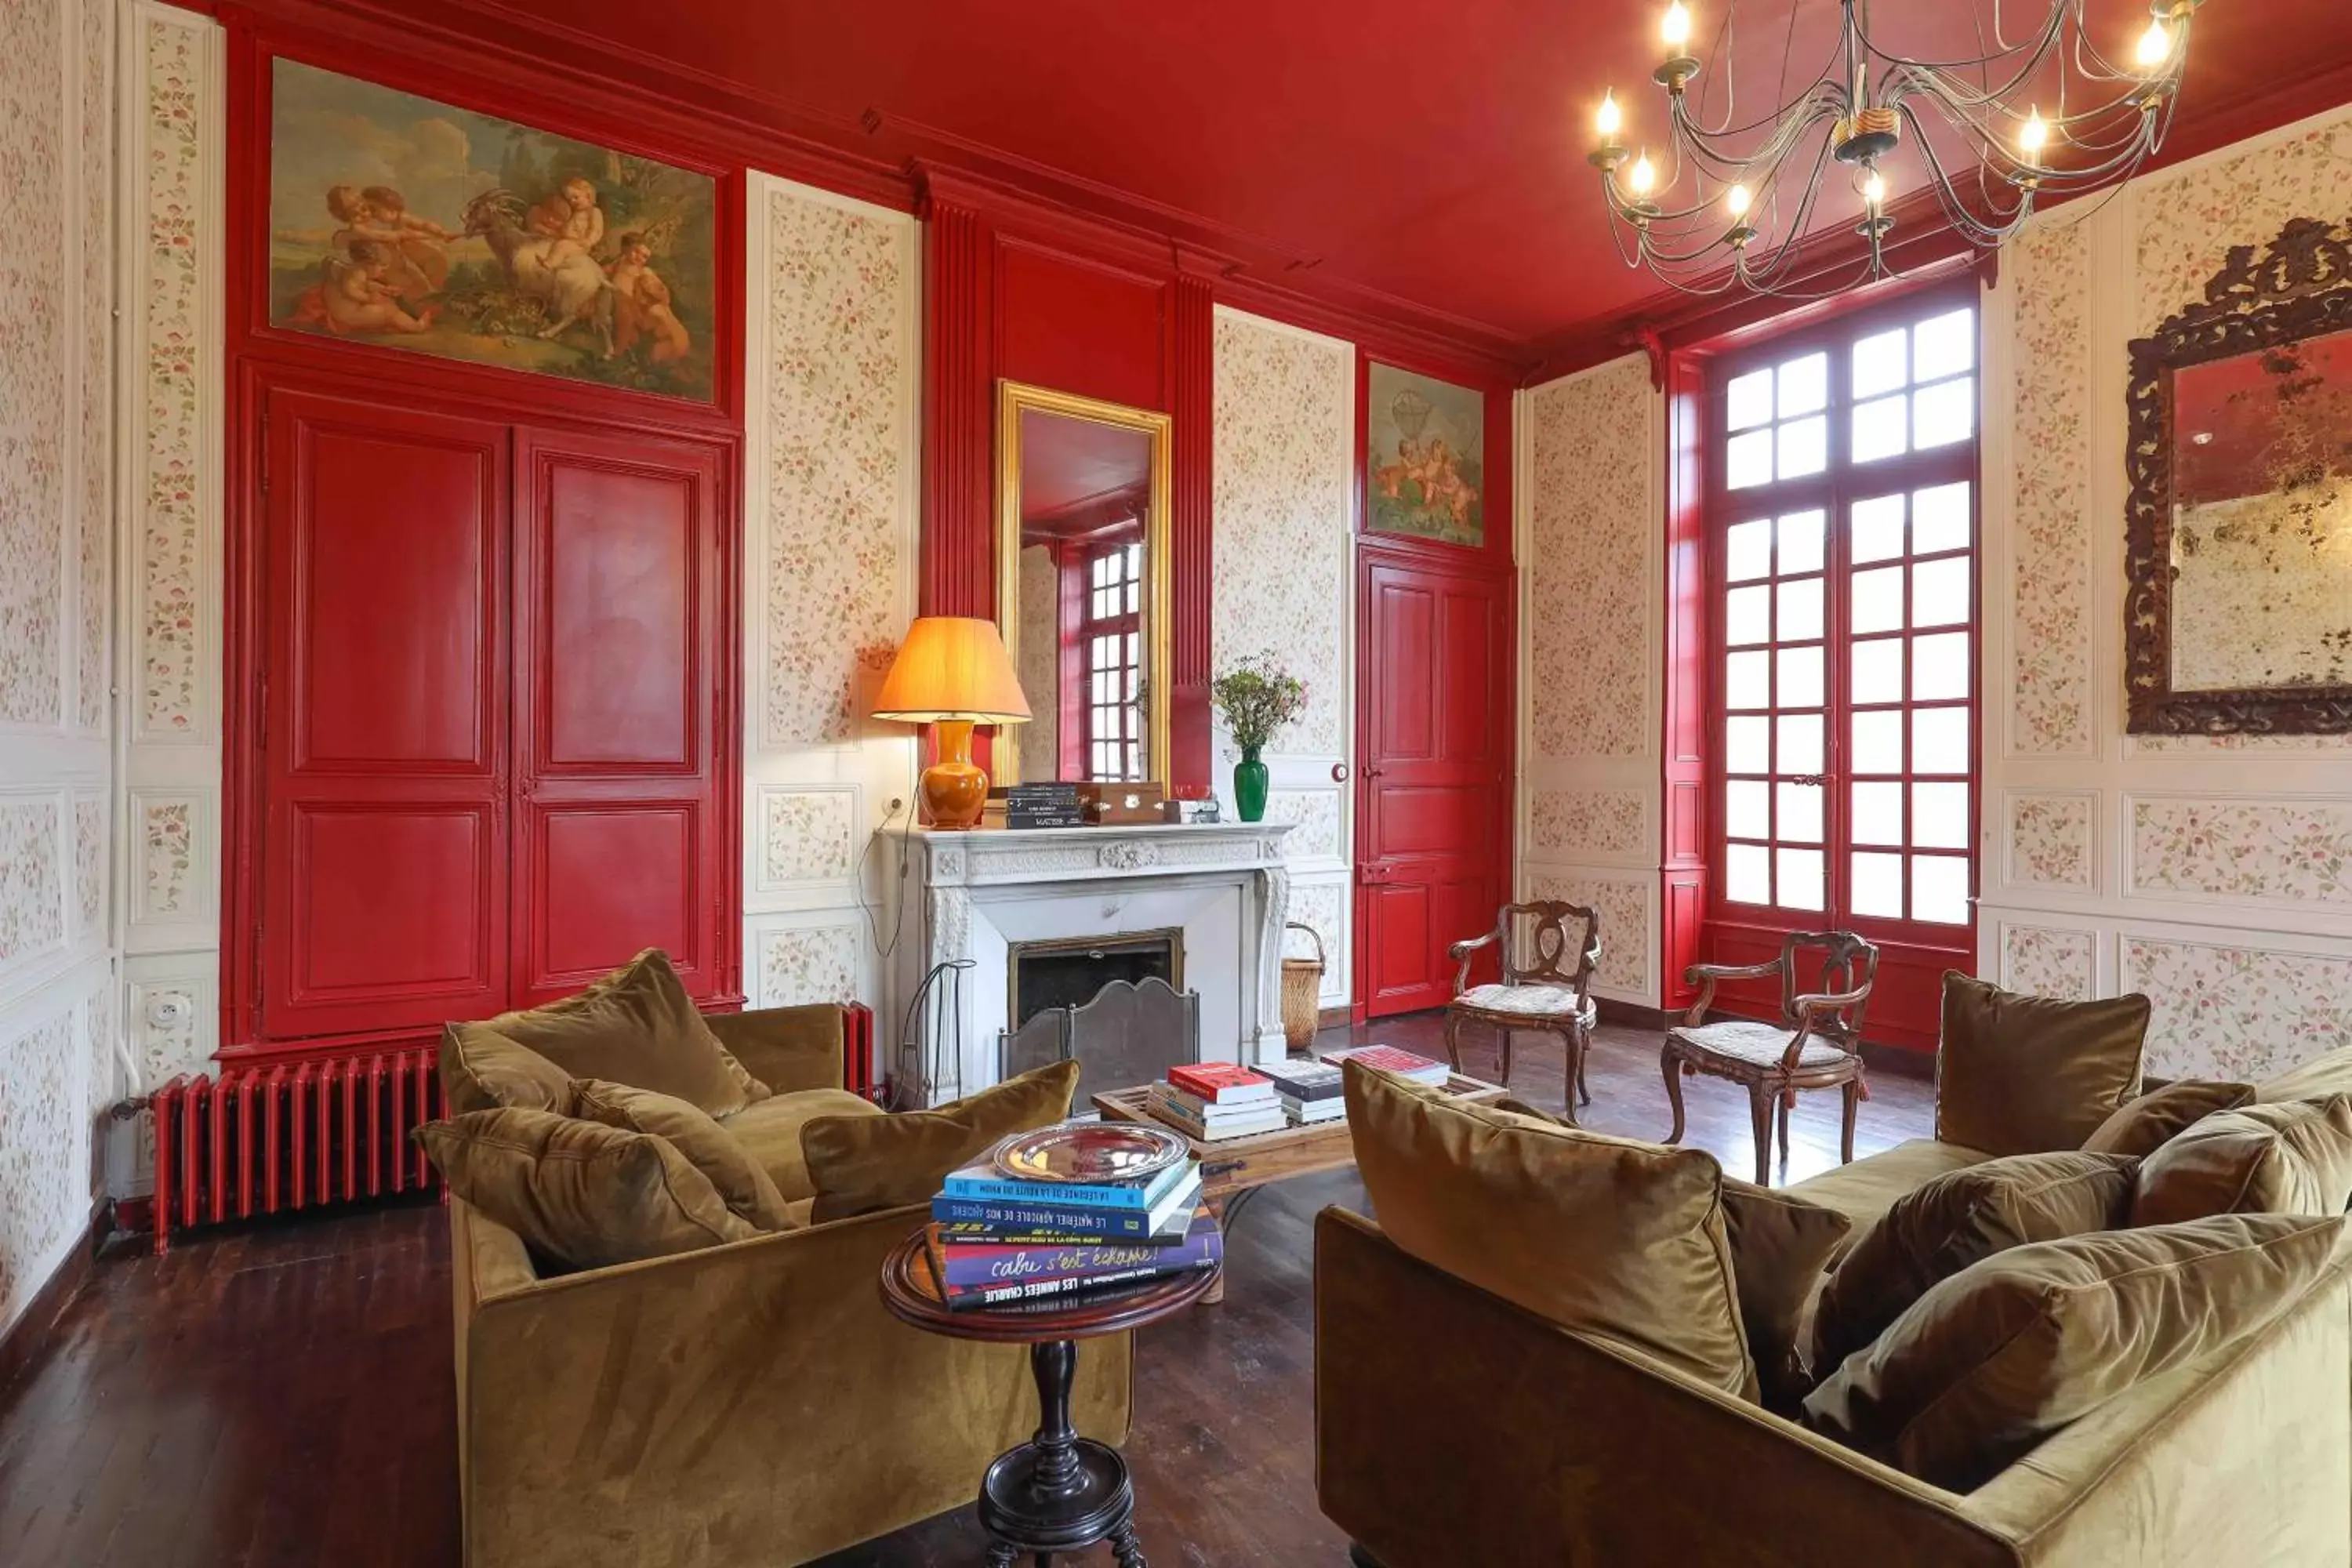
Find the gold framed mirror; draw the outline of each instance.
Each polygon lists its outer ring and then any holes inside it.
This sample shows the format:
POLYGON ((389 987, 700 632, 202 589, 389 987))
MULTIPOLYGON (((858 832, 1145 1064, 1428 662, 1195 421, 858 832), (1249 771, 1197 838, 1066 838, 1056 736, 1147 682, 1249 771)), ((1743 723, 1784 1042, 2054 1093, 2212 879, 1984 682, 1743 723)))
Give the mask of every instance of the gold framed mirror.
POLYGON ((998 505, 996 583, 999 628, 1033 714, 1026 725, 997 731, 992 774, 999 784, 1048 781, 1120 783, 1166 781, 1170 721, 1169 416, 1010 381, 999 383, 997 422, 998 505))

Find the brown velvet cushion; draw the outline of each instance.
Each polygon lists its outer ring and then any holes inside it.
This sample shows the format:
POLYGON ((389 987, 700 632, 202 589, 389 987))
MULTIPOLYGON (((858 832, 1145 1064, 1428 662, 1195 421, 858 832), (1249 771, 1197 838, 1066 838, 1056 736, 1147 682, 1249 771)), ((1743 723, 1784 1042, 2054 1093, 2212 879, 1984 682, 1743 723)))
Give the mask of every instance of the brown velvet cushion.
POLYGON ((1074 1059, 1034 1068, 973 1095, 936 1109, 886 1116, 828 1116, 809 1120, 801 1128, 802 1151, 815 1199, 813 1217, 819 1223, 932 1200, 948 1174, 976 1159, 1006 1136, 1066 1119, 1080 1069, 1074 1059))
POLYGON ((2145 995, 2073 1003, 2012 993, 1954 971, 1945 973, 1937 1079, 1937 1138, 1996 1155, 2076 1150, 2111 1114, 2140 1090, 2143 1042, 2151 1007, 2145 995))
MULTIPOLYGON (((1811 1386, 1797 1340, 1804 1308, 1820 1280, 1824 1266, 1853 1229, 1853 1221, 1843 1213, 1794 1194, 1759 1186, 1727 1174, 1721 1180, 1727 1237, 1744 1331, 1764 1404, 1776 1410, 1790 1411, 1811 1386)), ((1494 1110, 1567 1126, 1562 1117, 1508 1096, 1494 1104, 1494 1110)))
POLYGON ((2253 1096, 2257 1103, 2326 1099, 2352 1092, 2352 1045, 2336 1048, 2259 1084, 2253 1096))
POLYGON ((2288 1310, 2339 1256, 2347 1226, 2344 1218, 2249 1215, 2139 1229, 2112 1230, 2017 1247, 1979 1263, 1936 1286, 1900 1317, 1870 1350, 1849 1360, 1803 1402, 1806 1426, 1932 1483, 1956 1491, 1976 1489, 2058 1429, 2137 1384, 2258 1332, 2288 1310))
POLYGON ((2141 1164, 2130 1221, 2135 1226, 2160 1225, 2229 1214, 2272 1213, 2320 1215, 2342 1214, 2352 1200, 2352 1095, 2325 1100, 2258 1104, 2209 1115, 2162 1145, 2141 1164))
POLYGON ((445 1026, 439 1064, 445 1103, 450 1115, 503 1107, 536 1110, 568 1115, 572 1108, 572 1080, 562 1068, 535 1051, 481 1024, 452 1023, 445 1026))
POLYGON ((759 1231, 729 1210, 710 1181, 665 1139, 532 1110, 503 1108, 473 1112, 421 1126, 414 1134, 457 1195, 520 1235, 535 1252, 561 1266, 586 1269, 677 1253, 756 1236, 759 1231))
POLYGON ((2210 1114, 2244 1105, 2255 1096, 2252 1086, 2238 1083, 2182 1079, 2137 1097, 2112 1114, 2083 1144, 2083 1152, 2114 1153, 2145 1157, 2182 1131, 2210 1114))
POLYGON ((826 1088, 780 1093, 727 1120, 721 1127, 770 1177, 788 1203, 814 1199, 814 1193, 802 1146, 802 1130, 808 1121, 822 1117, 882 1117, 885 1111, 863 1097, 841 1089, 826 1088))
POLYGON ((574 1080, 574 1116, 606 1126, 663 1137, 709 1179, 730 1212, 765 1232, 796 1227, 778 1186, 739 1142, 709 1116, 687 1101, 650 1090, 596 1079, 574 1080))
POLYGON ((537 1052, 574 1079, 596 1079, 655 1090, 685 1100, 714 1117, 723 1119, 771 1092, 740 1066, 706 1026, 664 952, 649 949, 579 994, 532 1009, 499 1015, 481 1026, 537 1052))
POLYGON ((1865 1347, 1935 1285, 1982 1259, 2011 1247, 2114 1227, 2129 1215, 2136 1159, 2080 1152, 2000 1157, 1937 1177, 1896 1202, 1838 1261, 1815 1304, 1810 1363, 1817 1374, 1827 1375, 1851 1354, 1865 1347))
POLYGON ((1343 1068, 1349 1124, 1359 1170, 1382 1230, 1400 1248, 1442 1270, 1570 1330, 1640 1352, 1725 1392, 1753 1399, 1758 1386, 1740 1318, 1717 1163, 1710 1154, 1581 1132, 1550 1121, 1467 1104, 1349 1061, 1343 1068))

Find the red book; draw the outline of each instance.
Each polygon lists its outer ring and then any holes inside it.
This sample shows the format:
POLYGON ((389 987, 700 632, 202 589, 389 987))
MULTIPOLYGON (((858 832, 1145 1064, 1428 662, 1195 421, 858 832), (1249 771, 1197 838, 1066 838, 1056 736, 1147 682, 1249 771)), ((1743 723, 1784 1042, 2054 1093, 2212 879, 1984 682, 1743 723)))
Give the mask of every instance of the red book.
POLYGON ((1247 1068, 1233 1064, 1215 1063, 1172 1067, 1166 1077, 1171 1085, 1209 1104, 1232 1105, 1273 1099, 1275 1091, 1272 1081, 1247 1068))
POLYGON ((1329 1052, 1325 1060, 1351 1059, 1366 1067, 1390 1072, 1424 1085, 1442 1085, 1448 1080, 1449 1069, 1442 1063, 1397 1047, 1381 1044, 1329 1052))

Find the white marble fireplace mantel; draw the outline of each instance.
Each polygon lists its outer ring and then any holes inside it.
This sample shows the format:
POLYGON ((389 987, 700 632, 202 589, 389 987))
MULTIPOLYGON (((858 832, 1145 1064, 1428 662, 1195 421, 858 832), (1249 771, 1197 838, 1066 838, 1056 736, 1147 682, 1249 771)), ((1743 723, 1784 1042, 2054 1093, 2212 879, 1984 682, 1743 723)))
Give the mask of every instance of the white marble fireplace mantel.
MULTIPOLYGON (((1199 994, 1203 1060, 1252 1062, 1280 1058, 1285 1049, 1280 1020, 1280 963, 1289 890, 1280 844, 1289 823, 1109 826, 1059 829, 894 830, 903 896, 922 914, 924 941, 901 946, 903 997, 938 963, 971 959, 961 984, 961 1059, 940 1061, 928 1100, 950 1100, 997 1081, 997 1037, 1010 1017, 1009 961, 1012 943, 1174 930, 1181 932, 1183 985, 1199 994)), ((930 1026, 941 1041, 953 1037, 944 983, 930 1026)))

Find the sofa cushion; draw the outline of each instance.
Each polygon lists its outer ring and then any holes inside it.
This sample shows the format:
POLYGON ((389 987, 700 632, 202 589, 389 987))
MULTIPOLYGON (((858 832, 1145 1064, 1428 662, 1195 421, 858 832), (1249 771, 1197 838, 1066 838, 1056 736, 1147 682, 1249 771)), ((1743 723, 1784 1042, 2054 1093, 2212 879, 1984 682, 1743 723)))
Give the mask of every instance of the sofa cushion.
POLYGON ((860 1096, 840 1089, 816 1089, 780 1094, 761 1101, 726 1120, 721 1125, 772 1180, 787 1203, 814 1198, 814 1193, 802 1149, 802 1129, 814 1118, 882 1117, 884 1111, 860 1096))
POLYGON ((1740 1318, 1717 1162, 1702 1151, 1658 1146, 1585 1132, 1551 1121, 1465 1103, 1349 1061, 1343 1066, 1349 1125, 1360 1174, 1384 1234, 1415 1258, 1565 1328, 1642 1352, 1724 1392, 1753 1399, 1758 1386, 1740 1318))
POLYGON ((720 1119, 769 1096, 770 1090, 741 1068, 708 1029, 664 952, 648 949, 579 994, 532 1009, 499 1015, 481 1026, 544 1056, 572 1078, 603 1079, 667 1093, 720 1119))
POLYGON ((2143 1046, 2151 1004, 2142 995, 2074 1003, 2012 993, 1957 972, 1945 973, 1937 1079, 1937 1138, 2000 1155, 2077 1150, 2118 1108, 2139 1092, 2143 1046))
POLYGON ((1791 1184, 1783 1190, 1846 1214, 1858 1230, 1874 1223, 1899 1199, 1935 1177, 1983 1162, 1990 1156, 1980 1151, 1960 1145, 1923 1139, 1906 1142, 1892 1148, 1791 1184))
POLYGON ((2256 1093, 2252 1086, 2241 1083, 2182 1079, 2139 1096, 2117 1110, 2084 1142, 2083 1151, 2145 1157, 2173 1137, 2209 1114, 2246 1105, 2256 1093))
POLYGON ((877 1118, 819 1117, 803 1124, 800 1139, 809 1183, 815 1195, 814 1216, 819 1223, 932 1200, 949 1173, 974 1160, 1011 1134, 1055 1123, 1068 1117, 1080 1064, 1067 1059, 1036 1068, 967 1098, 934 1109, 877 1118))
POLYGON ((569 1114, 572 1108, 572 1079, 564 1069, 536 1051, 487 1026, 474 1023, 450 1023, 445 1026, 440 1050, 439 1067, 446 1107, 451 1115, 501 1107, 526 1109, 569 1114))
POLYGON ((537 1255, 566 1268, 591 1268, 687 1251, 759 1235, 753 1225, 730 1212, 708 1177, 665 1139, 536 1110, 499 1107, 425 1124, 414 1134, 457 1195, 521 1237, 537 1255))
POLYGON ((2342 1046, 2285 1072, 2263 1081, 2256 1088, 2253 1100, 2263 1103, 2331 1098, 2342 1094, 2352 1094, 2352 1046, 2342 1046))
POLYGON ((2137 1226, 2159 1225, 2228 1214, 2271 1213, 2319 1215, 2342 1214, 2352 1200, 2352 1095, 2324 1100, 2256 1104, 2209 1115, 2161 1146, 2141 1164, 2129 1223, 2137 1226))
POLYGON ((794 1228, 784 1196, 740 1141, 698 1108, 675 1097, 596 1079, 574 1081, 574 1116, 607 1126, 663 1137, 709 1179, 729 1210, 765 1232, 794 1228))
POLYGON ((2105 1231, 2017 1247, 1981 1261, 1933 1287, 1866 1351, 1849 1359, 1803 1402, 1806 1426, 1937 1486, 1962 1492, 1979 1487, 2052 1433, 2138 1384, 2257 1333, 2284 1312, 2340 1256, 2347 1223, 2341 1217, 2247 1215, 2143 1228, 2105 1231))
POLYGON ((2120 1225, 2129 1213, 2137 1160, 2128 1156, 2063 1152, 2000 1157, 1936 1177, 1900 1199, 1846 1251, 1822 1286, 1812 1318, 1810 1364, 1823 1375, 1866 1345, 1937 1283, 1985 1258, 2020 1245, 2074 1236, 2120 1225))

